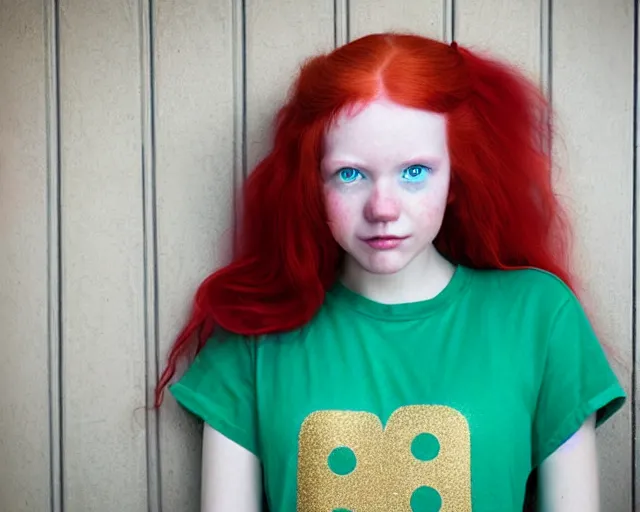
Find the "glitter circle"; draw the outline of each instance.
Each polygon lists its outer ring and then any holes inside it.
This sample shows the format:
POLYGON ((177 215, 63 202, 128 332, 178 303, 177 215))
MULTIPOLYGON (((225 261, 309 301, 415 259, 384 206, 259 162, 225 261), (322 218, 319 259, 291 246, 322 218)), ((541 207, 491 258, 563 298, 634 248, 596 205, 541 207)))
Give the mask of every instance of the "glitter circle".
POLYGON ((422 433, 415 437, 411 445, 411 452, 416 459, 424 462, 433 460, 438 456, 440 449, 440 444, 438 440, 434 435, 427 433, 422 433))
POLYGON ((349 509, 340 508, 336 509, 332 509, 334 510, 331 512, 353 512, 349 509))
POLYGON ((430 487, 424 486, 418 488, 413 492, 410 503, 412 512, 437 512, 441 511, 442 501, 440 494, 434 489, 430 487))
POLYGON ((330 469, 335 474, 343 476, 349 474, 355 469, 357 461, 355 454, 350 448, 342 446, 334 449, 330 454, 327 461, 330 469))

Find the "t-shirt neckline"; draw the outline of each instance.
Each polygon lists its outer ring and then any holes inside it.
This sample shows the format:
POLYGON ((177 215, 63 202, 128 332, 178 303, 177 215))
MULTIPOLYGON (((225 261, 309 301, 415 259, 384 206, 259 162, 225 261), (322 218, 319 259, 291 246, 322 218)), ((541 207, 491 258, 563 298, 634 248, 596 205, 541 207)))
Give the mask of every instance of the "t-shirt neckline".
POLYGON ((374 301, 348 288, 338 279, 328 293, 327 296, 331 302, 340 303, 354 310, 371 317, 389 320, 403 320, 428 316, 440 308, 449 304, 462 292, 469 280, 470 274, 468 269, 461 265, 457 265, 453 275, 449 282, 441 292, 433 298, 414 302, 391 304, 386 304, 374 301))

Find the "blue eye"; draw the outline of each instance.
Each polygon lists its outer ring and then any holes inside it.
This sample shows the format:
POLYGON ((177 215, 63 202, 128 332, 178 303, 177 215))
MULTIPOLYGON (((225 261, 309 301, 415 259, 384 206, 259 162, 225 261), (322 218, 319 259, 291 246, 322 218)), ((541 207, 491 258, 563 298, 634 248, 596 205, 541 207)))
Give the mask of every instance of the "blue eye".
POLYGON ((350 183, 356 181, 361 174, 357 169, 351 168, 343 168, 338 171, 338 175, 341 180, 346 183, 350 183))
POLYGON ((424 181, 431 170, 431 169, 425 166, 421 165, 413 165, 405 169, 402 173, 402 178, 410 182, 414 183, 418 183, 424 181))

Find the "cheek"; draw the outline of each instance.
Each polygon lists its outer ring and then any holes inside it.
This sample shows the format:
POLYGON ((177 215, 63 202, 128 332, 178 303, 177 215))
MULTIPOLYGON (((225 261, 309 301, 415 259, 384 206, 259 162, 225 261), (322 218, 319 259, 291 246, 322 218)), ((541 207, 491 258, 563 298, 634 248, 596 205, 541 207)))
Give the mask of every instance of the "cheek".
POLYGON ((422 201, 417 205, 416 209, 420 217, 431 218, 429 219, 436 218, 442 216, 446 207, 446 198, 439 198, 441 197, 434 198, 430 197, 422 201))
POLYGON ((346 234, 352 231, 357 217, 355 201, 350 200, 343 194, 337 191, 330 189, 326 189, 324 193, 324 198, 328 224, 333 234, 337 238, 342 234, 346 234))
POLYGON ((439 230, 442 223, 443 218, 447 205, 447 194, 430 194, 426 197, 422 198, 413 205, 411 217, 415 225, 419 226, 423 232, 431 234, 435 230, 439 230))

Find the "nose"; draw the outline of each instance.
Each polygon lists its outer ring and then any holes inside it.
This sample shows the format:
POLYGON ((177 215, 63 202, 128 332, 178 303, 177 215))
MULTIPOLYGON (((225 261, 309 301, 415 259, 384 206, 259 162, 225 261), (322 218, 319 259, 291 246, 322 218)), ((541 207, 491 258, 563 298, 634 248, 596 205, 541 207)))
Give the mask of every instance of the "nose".
POLYGON ((365 206, 364 216, 367 221, 372 223, 387 222, 392 222, 398 220, 400 213, 400 205, 398 199, 388 187, 382 187, 378 185, 372 190, 365 206))

